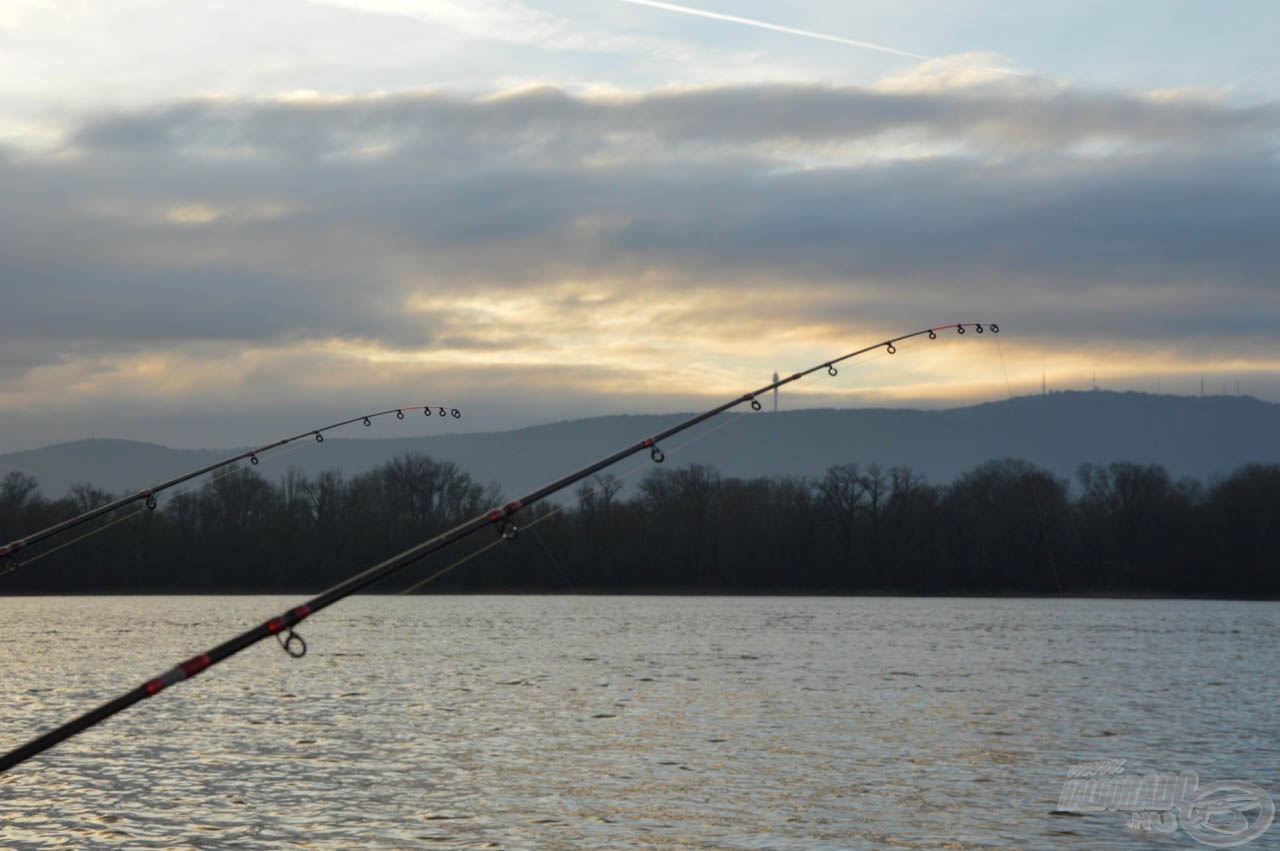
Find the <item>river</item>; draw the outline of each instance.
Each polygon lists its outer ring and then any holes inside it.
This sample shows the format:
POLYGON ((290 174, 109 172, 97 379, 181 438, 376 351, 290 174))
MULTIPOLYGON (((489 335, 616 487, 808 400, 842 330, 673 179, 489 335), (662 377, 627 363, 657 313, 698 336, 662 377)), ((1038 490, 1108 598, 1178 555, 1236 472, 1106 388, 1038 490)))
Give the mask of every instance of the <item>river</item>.
MULTIPOLYGON (((0 776, 0 845, 6 848, 353 849, 454 848, 555 849, 1202 848, 1181 825, 1171 834, 1132 826, 1129 812, 1060 812, 1061 797, 1074 765, 1113 759, 1111 775, 1195 771, 1201 782, 1244 781, 1280 798, 1280 603, 1158 600, 540 596, 358 596, 317 614, 299 626, 311 649, 297 660, 267 641, 0 776)), ((296 598, 244 597, 0 597, 1 749, 7 750, 300 601, 296 598)), ((1280 847, 1279 826, 1244 847, 1280 847)))

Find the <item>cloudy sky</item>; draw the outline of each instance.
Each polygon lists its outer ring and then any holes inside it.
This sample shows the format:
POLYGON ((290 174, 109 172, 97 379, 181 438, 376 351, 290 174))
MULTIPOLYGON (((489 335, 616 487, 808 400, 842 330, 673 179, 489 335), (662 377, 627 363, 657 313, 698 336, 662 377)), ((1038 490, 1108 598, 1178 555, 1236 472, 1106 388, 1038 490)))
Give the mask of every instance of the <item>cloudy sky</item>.
MULTIPOLYGON (((464 427, 489 430, 601 413, 692 410, 885 337, 951 321, 999 321, 1002 334, 926 341, 807 383, 784 396, 784 406, 952 405, 1053 388, 1107 387, 1171 393, 1243 392, 1280 402, 1280 168, 1280 72, 1274 47, 1280 10, 1271 0, 1208 3, 1179 0, 985 2, 818 0, 701 0, 689 7, 629 0, 265 0, 255 3, 112 0, 84 3, 11 1, 0 7, 0 452, 97 435, 212 448, 258 443, 371 410, 432 401, 464 409, 464 427)), ((395 436, 441 430, 424 419, 378 430, 395 436)))

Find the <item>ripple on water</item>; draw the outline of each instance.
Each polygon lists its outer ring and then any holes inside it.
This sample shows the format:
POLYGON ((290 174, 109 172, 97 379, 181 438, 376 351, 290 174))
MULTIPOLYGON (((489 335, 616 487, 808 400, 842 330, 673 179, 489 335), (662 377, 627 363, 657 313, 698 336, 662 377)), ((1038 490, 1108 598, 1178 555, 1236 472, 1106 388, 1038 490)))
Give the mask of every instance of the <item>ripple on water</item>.
MULTIPOLYGON (((1241 779, 1277 790, 1280 683, 1251 673, 1278 669, 1280 605, 1154 601, 986 600, 532 597, 360 598, 314 618, 312 656, 293 661, 265 643, 7 774, 0 783, 0 846, 7 848, 651 848, 1131 848, 1136 840, 1123 814, 1053 814, 1068 768, 1078 761, 1127 757, 1130 771, 1194 769, 1208 779, 1241 779), (1169 677, 1191 665, 1212 674, 1202 683, 1169 677)), ((174 599, 202 615, 153 635, 135 626, 157 608, 156 599, 0 598, 10 649, 0 660, 6 703, 0 734, 13 743, 82 711, 294 601, 223 597, 174 599), (45 627, 51 619, 76 625, 77 643, 45 627), (86 665, 85 646, 104 648, 93 666, 86 665)))

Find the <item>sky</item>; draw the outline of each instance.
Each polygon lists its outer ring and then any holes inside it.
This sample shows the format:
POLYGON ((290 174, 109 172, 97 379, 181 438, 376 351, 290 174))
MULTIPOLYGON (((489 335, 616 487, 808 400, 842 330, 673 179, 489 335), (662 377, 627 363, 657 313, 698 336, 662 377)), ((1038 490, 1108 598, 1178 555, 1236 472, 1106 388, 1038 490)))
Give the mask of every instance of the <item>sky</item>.
POLYGON ((881 339, 952 322, 999 322, 1001 335, 947 336, 852 360, 834 379, 823 373, 782 393, 782 407, 951 406, 1049 390, 1100 388, 1186 394, 1239 392, 1280 402, 1280 168, 1280 70, 1274 48, 1280 9, 1270 1, 1021 2, 700 0, 688 5, 629 0, 263 0, 257 3, 109 0, 90 3, 9 1, 0 16, 0 453, 89 437, 119 437, 193 448, 253 445, 370 411, 432 402, 463 410, 463 420, 379 424, 378 436, 509 428, 584 416, 698 410, 881 339))

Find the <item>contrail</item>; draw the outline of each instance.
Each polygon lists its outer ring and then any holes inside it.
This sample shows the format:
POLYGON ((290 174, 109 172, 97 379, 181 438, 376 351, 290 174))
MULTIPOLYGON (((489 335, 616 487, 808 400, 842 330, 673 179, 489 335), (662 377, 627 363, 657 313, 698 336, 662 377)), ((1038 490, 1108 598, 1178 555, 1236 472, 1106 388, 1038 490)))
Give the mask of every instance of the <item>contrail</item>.
POLYGON ((719 13, 653 0, 619 0, 627 3, 656 8, 711 19, 725 21, 758 28, 861 48, 919 60, 928 60, 936 58, 883 45, 806 30, 733 15, 719 13))
MULTIPOLYGON (((621 2, 660 9, 709 19, 729 22, 762 29, 850 46, 923 61, 935 60, 939 57, 915 53, 884 45, 786 26, 750 18, 720 13, 654 0, 618 0, 621 2)), ((1014 77, 1044 77, 1044 75, 1019 71, 1003 67, 979 64, 963 63, 965 66, 1014 77)))

